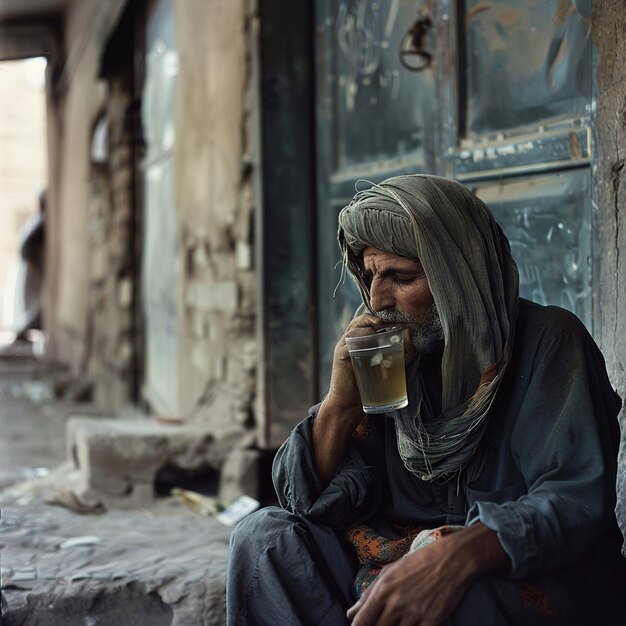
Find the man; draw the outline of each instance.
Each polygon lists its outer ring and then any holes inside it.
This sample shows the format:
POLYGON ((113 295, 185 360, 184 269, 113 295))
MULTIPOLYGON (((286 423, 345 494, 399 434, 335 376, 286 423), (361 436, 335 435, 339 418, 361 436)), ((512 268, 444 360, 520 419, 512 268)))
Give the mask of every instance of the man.
POLYGON ((39 196, 39 212, 25 226, 20 236, 20 256, 24 266, 22 291, 23 312, 16 331, 15 341, 29 341, 28 331, 32 329, 42 329, 42 293, 44 270, 45 223, 46 211, 46 192, 42 191, 39 196))
POLYGON ((340 214, 338 237, 346 268, 358 284, 366 310, 353 319, 336 347, 329 391, 278 452, 272 472, 281 507, 265 509, 243 521, 233 532, 227 606, 228 624, 304 624, 504 626, 626 624, 626 605, 622 599, 626 579, 614 511, 616 459, 619 439, 617 416, 621 403, 608 381, 602 356, 581 323, 572 314, 555 307, 543 307, 518 298, 518 274, 505 237, 486 206, 460 184, 433 176, 400 176, 360 192, 340 214), (345 342, 346 335, 368 334, 391 324, 402 324, 411 339, 407 356, 408 407, 387 414, 364 416, 345 342))

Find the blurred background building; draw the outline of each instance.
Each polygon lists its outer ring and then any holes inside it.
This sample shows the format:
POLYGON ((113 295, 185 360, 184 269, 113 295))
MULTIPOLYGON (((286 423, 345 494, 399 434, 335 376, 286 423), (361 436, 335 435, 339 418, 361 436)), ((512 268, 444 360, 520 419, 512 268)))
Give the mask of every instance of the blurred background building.
POLYGON ((46 61, 43 56, 29 59, 0 64, 0 93, 4 94, 0 99, 0 334, 6 341, 12 338, 10 331, 19 325, 24 306, 20 285, 23 281, 24 268, 20 261, 20 234, 30 219, 38 213, 38 198, 45 188, 47 180, 47 160, 45 74, 46 61))
MULTIPOLYGON (((345 283, 332 298, 339 276, 335 233, 337 212, 352 197, 357 179, 377 181, 397 173, 428 172, 459 179, 487 202, 507 233, 521 271, 521 294, 542 303, 559 304, 579 314, 606 354, 612 380, 622 396, 626 393, 626 269, 626 218, 623 211, 626 111, 622 91, 626 70, 621 1, 583 0, 420 0, 318 0, 312 3, 263 0, 5 0, 0 5, 0 61, 45 57, 48 201, 45 299, 46 359, 63 364, 90 386, 97 406, 117 417, 134 411, 161 422, 196 423, 225 443, 220 462, 242 453, 275 449, 326 388, 334 342, 357 304, 356 290, 345 283)), ((28 174, 29 186, 8 227, 1 206, 2 276, 6 277, 13 253, 6 253, 47 174, 43 156, 28 174)), ((23 109, 38 106, 17 77, 2 87, 1 201, 7 192, 7 127, 18 128, 3 112, 10 101, 26 97, 23 109)))

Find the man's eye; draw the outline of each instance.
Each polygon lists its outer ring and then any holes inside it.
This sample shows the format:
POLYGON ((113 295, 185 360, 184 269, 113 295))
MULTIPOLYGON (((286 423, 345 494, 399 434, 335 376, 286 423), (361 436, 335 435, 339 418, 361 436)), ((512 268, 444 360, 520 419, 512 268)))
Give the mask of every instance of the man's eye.
POLYGON ((410 276, 402 275, 396 275, 391 277, 394 283, 401 284, 403 285, 412 283, 415 279, 415 276, 411 275, 410 276))

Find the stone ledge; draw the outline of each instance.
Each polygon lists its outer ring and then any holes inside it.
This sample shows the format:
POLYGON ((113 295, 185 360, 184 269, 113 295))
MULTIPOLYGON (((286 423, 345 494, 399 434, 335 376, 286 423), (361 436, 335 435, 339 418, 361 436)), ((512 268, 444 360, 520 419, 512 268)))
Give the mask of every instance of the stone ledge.
POLYGON ((24 505, 7 501, 5 496, 0 524, 0 542, 3 546, 2 573, 3 592, 2 623, 8 625, 28 624, 76 626, 88 623, 95 626, 147 624, 181 626, 193 625, 220 626, 225 622, 225 580, 230 529, 211 518, 200 517, 174 501, 161 501, 157 507, 135 511, 110 511, 102 515, 78 515, 62 508, 47 506, 37 500, 24 505))
POLYGON ((223 497, 230 501, 246 492, 254 497, 255 475, 250 469, 254 462, 255 451, 242 450, 242 433, 239 427, 216 435, 194 426, 161 424, 149 419, 112 419, 75 416, 68 421, 67 428, 68 457, 72 459, 79 473, 76 492, 92 500, 97 498, 106 508, 147 506, 153 501, 156 476, 163 467, 170 466, 190 471, 206 468, 221 470, 224 465, 227 469, 223 497), (242 467, 242 454, 248 471, 241 470, 241 481, 228 468, 242 467))

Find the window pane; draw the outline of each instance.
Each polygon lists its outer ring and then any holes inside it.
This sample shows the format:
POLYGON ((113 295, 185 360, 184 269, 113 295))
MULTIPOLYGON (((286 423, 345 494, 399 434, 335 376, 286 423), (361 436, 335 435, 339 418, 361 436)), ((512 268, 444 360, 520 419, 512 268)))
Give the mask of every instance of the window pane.
POLYGON ((465 107, 467 136, 541 123, 558 118, 584 115, 591 97, 591 43, 590 32, 591 0, 582 0, 576 3, 539 0, 466 0, 462 23, 465 28, 465 44, 466 80, 465 107))
POLYGON ((502 183, 487 183, 478 187, 476 193, 488 204, 510 241, 512 253, 518 265, 520 276, 520 296, 542 304, 551 304, 563 307, 577 314, 591 331, 591 232, 590 173, 586 168, 557 174, 514 180, 502 183))
POLYGON ((336 160, 339 168, 412 154, 423 148, 426 134, 432 129, 435 93, 433 69, 413 73, 402 66, 399 56, 401 43, 417 17, 415 4, 393 0, 370 2, 343 0, 336 4, 336 14, 327 17, 325 24, 326 42, 326 54, 334 55, 332 83, 334 104, 336 115, 336 160))

